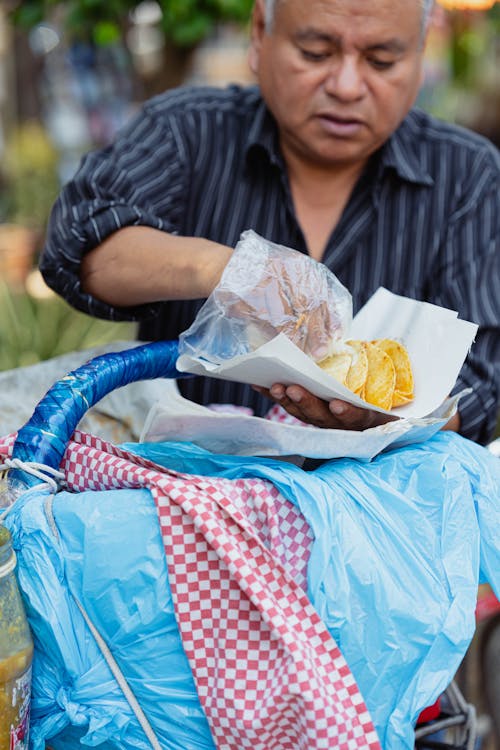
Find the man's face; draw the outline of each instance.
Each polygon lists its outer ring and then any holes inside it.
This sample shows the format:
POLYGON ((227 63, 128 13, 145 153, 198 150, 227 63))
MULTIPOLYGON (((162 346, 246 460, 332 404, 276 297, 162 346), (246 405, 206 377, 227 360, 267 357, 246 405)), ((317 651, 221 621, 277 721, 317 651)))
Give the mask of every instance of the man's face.
POLYGON ((277 4, 273 28, 268 34, 264 27, 264 0, 257 0, 253 19, 250 64, 258 79, 263 97, 279 125, 284 156, 291 153, 312 164, 330 165, 363 163, 396 129, 414 102, 421 82, 423 49, 421 29, 422 10, 418 0, 280 0, 277 4))

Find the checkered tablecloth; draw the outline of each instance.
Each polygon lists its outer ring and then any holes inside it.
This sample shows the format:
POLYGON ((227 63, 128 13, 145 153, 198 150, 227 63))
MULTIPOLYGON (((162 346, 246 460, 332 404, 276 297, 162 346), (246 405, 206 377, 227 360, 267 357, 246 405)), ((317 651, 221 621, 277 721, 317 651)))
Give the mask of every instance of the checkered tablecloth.
MULTIPOLYGON (((267 480, 252 478, 234 480, 188 475, 170 471, 87 434, 76 432, 66 451, 61 467, 65 477, 65 487, 72 492, 126 488, 149 488, 156 503, 168 566, 169 578, 182 640, 217 749, 222 750, 334 750, 380 749, 377 736, 360 692, 338 647, 305 595, 307 562, 313 537, 304 518, 267 480)), ((13 436, 0 440, 0 456, 11 454, 13 436)))

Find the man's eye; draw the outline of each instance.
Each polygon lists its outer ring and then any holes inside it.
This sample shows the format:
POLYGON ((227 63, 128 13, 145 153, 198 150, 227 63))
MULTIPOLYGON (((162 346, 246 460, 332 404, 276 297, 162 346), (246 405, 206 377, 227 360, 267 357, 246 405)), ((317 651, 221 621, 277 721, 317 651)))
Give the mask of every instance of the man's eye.
POLYGON ((371 66, 377 70, 387 70, 394 66, 394 60, 382 60, 375 58, 368 58, 368 61, 371 66))
POLYGON ((301 53, 304 59, 314 62, 320 62, 326 59, 328 55, 324 52, 317 52, 305 49, 301 49, 301 53))

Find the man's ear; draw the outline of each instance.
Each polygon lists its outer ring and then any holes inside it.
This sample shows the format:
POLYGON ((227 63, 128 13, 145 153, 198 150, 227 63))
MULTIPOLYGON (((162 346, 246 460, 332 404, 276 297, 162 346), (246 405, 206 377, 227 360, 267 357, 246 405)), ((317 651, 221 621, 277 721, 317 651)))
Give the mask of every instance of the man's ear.
POLYGON ((251 40, 248 55, 249 66, 254 75, 258 74, 261 47, 263 38, 266 32, 265 11, 265 4, 264 0, 255 0, 251 22, 251 40))

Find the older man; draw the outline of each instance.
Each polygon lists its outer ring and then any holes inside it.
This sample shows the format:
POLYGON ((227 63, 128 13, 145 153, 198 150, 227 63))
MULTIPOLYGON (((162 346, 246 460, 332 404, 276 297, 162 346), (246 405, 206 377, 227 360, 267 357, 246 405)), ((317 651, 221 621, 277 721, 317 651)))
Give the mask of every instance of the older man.
MULTIPOLYGON (((381 284, 395 292, 457 310, 461 317, 480 323, 477 339, 455 389, 472 388, 449 427, 483 443, 491 436, 498 408, 500 355, 499 200, 499 154, 491 144, 470 132, 440 122, 412 108, 421 83, 424 45, 431 4, 428 0, 255 0, 249 61, 260 88, 178 89, 151 100, 108 149, 87 155, 74 179, 64 189, 53 211, 41 267, 47 282, 77 308, 113 320, 139 319, 141 339, 174 338, 191 323, 204 299, 214 289, 242 231, 249 229, 325 263, 351 291, 356 311, 381 284)), ((376 414, 336 400, 325 403, 297 386, 274 385, 269 395, 297 417, 321 426, 360 430, 375 423, 376 414)), ((217 401, 244 404, 263 414, 269 401, 245 385, 197 379, 180 384, 185 396, 204 403, 217 401)))

